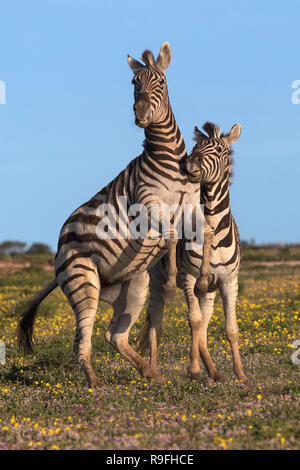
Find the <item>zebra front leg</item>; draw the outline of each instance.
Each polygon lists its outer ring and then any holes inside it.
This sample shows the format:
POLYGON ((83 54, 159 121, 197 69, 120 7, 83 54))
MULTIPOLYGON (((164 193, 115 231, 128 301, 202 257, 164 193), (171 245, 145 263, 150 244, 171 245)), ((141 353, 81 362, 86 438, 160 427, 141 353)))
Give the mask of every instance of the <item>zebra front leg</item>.
POLYGON ((176 254, 176 250, 178 239, 175 239, 174 218, 174 213, 171 213, 170 225, 170 229, 169 234, 165 226, 163 229, 163 237, 166 238, 166 244, 168 251, 168 258, 169 260, 167 274, 167 283, 163 285, 165 301, 171 301, 174 299, 176 292, 176 280, 178 271, 177 266, 176 254))
MULTIPOLYGON (((101 289, 100 296, 100 300, 101 300, 110 304, 113 305, 119 301, 122 297, 122 283, 115 283, 117 284, 108 285, 101 289)), ((105 334, 105 340, 111 345, 113 345, 111 341, 111 337, 116 323, 117 317, 117 313, 115 308, 113 317, 110 322, 109 326, 105 334)))
POLYGON ((243 368, 240 356, 238 341, 238 326, 236 316, 236 303, 238 292, 238 275, 235 278, 228 282, 220 282, 220 289, 222 297, 226 324, 226 335, 228 340, 230 344, 231 349, 233 358, 233 370, 237 377, 241 379, 247 380, 243 368))
POLYGON ((185 275, 183 279, 184 290, 189 310, 188 317, 191 330, 192 341, 190 353, 191 361, 188 372, 190 378, 197 379, 200 377, 199 354, 210 377, 217 381, 224 377, 216 370, 207 347, 207 328, 213 309, 215 294, 216 293, 208 294, 200 305, 198 300, 194 293, 194 288, 196 280, 192 275, 185 275), (203 305, 205 316, 204 315, 202 309, 203 305))
POLYGON ((115 322, 110 341, 115 348, 136 368, 143 377, 151 379, 156 379, 157 375, 150 365, 130 346, 128 342, 130 329, 136 321, 145 303, 149 281, 149 276, 147 272, 144 272, 133 277, 130 281, 126 281, 122 287, 122 295, 114 304, 115 313, 114 314, 115 322))
POLYGON ((151 275, 150 288, 150 292, 149 305, 147 317, 149 317, 149 324, 148 337, 150 353, 150 362, 151 366, 156 373, 158 373, 157 360, 158 349, 160 342, 162 334, 162 318, 165 302, 164 296, 162 294, 161 289, 162 279, 157 271, 154 266, 151 275))
POLYGON ((169 302, 173 300, 175 296, 176 292, 176 281, 177 275, 176 252, 177 240, 171 239, 166 241, 166 245, 167 243, 169 262, 167 275, 168 275, 167 282, 163 285, 164 293, 164 297, 165 301, 169 302))
POLYGON ((202 323, 202 316, 198 300, 194 294, 194 288, 196 280, 194 277, 188 274, 184 273, 182 276, 182 282, 187 303, 188 307, 188 319, 191 332, 191 337, 190 358, 191 362, 188 368, 188 376, 192 379, 199 379, 200 377, 199 352, 200 330, 202 323))
POLYGON ((194 292, 196 296, 200 299, 206 295, 208 288, 209 283, 208 279, 210 272, 210 257, 212 241, 213 241, 214 231, 204 219, 204 234, 203 253, 203 257, 201 266, 200 271, 200 276, 197 280, 195 286, 194 292))
POLYGON ((201 299, 200 304, 203 320, 200 330, 199 350, 201 357, 209 376, 215 381, 223 380, 224 376, 217 371, 209 353, 207 346, 207 328, 213 312, 215 296, 217 291, 206 293, 204 298, 201 299))

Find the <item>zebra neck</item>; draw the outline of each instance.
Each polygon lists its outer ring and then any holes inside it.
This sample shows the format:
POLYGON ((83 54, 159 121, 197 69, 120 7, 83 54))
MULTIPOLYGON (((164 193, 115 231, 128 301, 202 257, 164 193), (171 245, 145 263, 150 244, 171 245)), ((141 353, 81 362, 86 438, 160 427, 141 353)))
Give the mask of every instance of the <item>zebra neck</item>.
POLYGON ((215 229, 222 230, 231 226, 231 217, 232 219, 230 203, 229 186, 229 178, 225 175, 224 179, 220 182, 213 184, 206 185, 204 184, 201 185, 201 201, 204 205, 204 211, 205 217, 209 225, 215 229))
POLYGON ((161 118, 159 122, 151 123, 145 130, 144 150, 147 155, 157 160, 168 160, 178 162, 184 157, 186 153, 185 144, 177 124, 170 105, 170 103, 165 113, 161 118))

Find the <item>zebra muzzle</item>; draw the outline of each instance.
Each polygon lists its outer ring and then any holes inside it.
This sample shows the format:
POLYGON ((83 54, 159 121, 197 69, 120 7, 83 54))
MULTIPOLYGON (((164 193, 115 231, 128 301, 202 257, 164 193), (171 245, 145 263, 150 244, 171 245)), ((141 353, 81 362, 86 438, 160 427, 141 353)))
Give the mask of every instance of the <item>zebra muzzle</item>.
POLYGON ((150 104, 147 100, 143 99, 139 99, 134 105, 135 119, 135 123, 140 127, 145 127, 149 124, 150 118, 150 104))
POLYGON ((188 172, 188 176, 189 180, 193 182, 197 182, 201 180, 201 170, 197 169, 199 170, 190 171, 188 172))
POLYGON ((135 124, 140 127, 143 128, 147 127, 149 123, 149 119, 140 120, 136 118, 135 120, 135 124))

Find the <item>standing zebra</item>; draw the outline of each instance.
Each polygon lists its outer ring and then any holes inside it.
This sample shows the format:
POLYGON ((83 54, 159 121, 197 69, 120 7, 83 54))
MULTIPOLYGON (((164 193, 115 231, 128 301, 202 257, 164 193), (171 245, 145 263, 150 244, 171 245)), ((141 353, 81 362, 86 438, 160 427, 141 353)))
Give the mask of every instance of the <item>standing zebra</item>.
POLYGON ((155 204, 177 204, 181 207, 188 203, 194 206, 199 203, 200 193, 200 183, 190 182, 187 175, 181 171, 182 158, 186 156, 185 145, 171 109, 164 72, 171 62, 171 49, 169 43, 163 43, 156 62, 151 51, 147 50, 142 54, 143 64, 128 55, 128 62, 134 74, 133 80, 135 101, 134 106, 136 124, 145 130, 144 152, 136 158, 110 183, 87 202, 72 213, 61 229, 55 263, 56 278, 43 289, 31 302, 23 314, 18 327, 19 345, 24 352, 32 351, 32 337, 34 321, 38 306, 45 297, 59 285, 66 296, 74 311, 77 325, 74 346, 74 350, 85 374, 89 387, 100 385, 90 362, 91 352, 91 336, 99 298, 113 305, 114 315, 105 337, 144 377, 160 378, 151 367, 128 343, 129 331, 137 319, 146 299, 149 277, 147 270, 169 251, 168 281, 165 287, 166 294, 172 294, 176 288, 176 243, 172 222, 168 233, 162 233, 159 238, 129 239, 118 234, 113 238, 99 239, 97 231, 104 215, 102 208, 109 204, 116 210, 118 229, 123 223, 127 226, 130 221, 127 211, 121 203, 121 196, 127 200, 127 205, 142 204, 149 210, 155 204))
MULTIPOLYGON (((245 378, 238 347, 238 327, 236 317, 236 302, 238 290, 238 278, 240 263, 240 243, 238 229, 230 210, 229 188, 232 171, 232 151, 230 147, 239 137, 242 128, 238 123, 225 135, 221 134, 220 128, 214 124, 207 122, 203 128, 207 135, 195 127, 195 139, 196 143, 191 154, 186 161, 186 169, 192 182, 201 182, 201 200, 204 205, 205 219, 214 232, 211 248, 210 259, 210 269, 206 294, 203 290, 203 285, 200 278, 200 296, 198 283, 199 269, 202 263, 203 251, 185 250, 185 239, 181 240, 177 247, 177 264, 179 271, 177 278, 177 285, 184 290, 185 295, 189 310, 188 315, 192 338, 190 354, 191 360, 188 371, 190 377, 194 379, 198 378, 200 374, 199 361, 199 352, 209 375, 215 380, 221 379, 222 375, 216 370, 207 348, 207 328, 212 314, 217 287, 219 288, 223 301, 223 306, 226 319, 226 334, 232 350, 234 372, 240 378, 245 378)), ((141 343, 140 350, 144 350, 149 340, 152 367, 157 372, 157 350, 161 336, 162 315, 164 307, 164 297, 160 287, 166 276, 166 256, 159 263, 150 270, 150 300, 147 318, 141 333, 141 343)))

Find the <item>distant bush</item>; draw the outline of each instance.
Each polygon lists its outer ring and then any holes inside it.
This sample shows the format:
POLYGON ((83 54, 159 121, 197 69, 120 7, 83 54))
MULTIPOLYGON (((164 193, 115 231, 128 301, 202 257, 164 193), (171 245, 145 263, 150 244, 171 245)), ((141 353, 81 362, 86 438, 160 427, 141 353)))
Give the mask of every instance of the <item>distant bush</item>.
POLYGON ((1 243, 0 244, 0 254, 6 255, 19 254, 23 253, 26 246, 26 243, 21 241, 14 241, 8 240, 1 243))
POLYGON ((241 247, 242 259, 245 261, 283 261, 300 260, 300 244, 277 244, 257 245, 253 245, 242 242, 241 247))
POLYGON ((15 241, 11 240, 7 240, 0 243, 0 255, 11 256, 21 255, 26 253, 27 254, 35 255, 38 254, 45 255, 52 254, 51 248, 46 244, 40 242, 36 242, 31 245, 26 251, 25 248, 28 243, 16 240, 15 241))
POLYGON ((51 249, 47 244, 41 243, 33 243, 30 247, 26 252, 28 254, 50 254, 52 253, 51 249))

